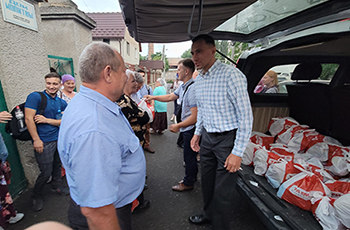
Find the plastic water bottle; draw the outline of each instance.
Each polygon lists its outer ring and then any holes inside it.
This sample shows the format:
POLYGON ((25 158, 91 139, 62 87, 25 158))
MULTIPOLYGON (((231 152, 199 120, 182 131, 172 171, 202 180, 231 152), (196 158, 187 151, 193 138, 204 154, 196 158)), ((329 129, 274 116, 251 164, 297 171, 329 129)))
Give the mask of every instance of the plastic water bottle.
POLYGON ((17 120, 19 129, 20 133, 21 132, 27 129, 24 122, 24 113, 20 110, 19 106, 16 106, 15 112, 15 116, 17 120))

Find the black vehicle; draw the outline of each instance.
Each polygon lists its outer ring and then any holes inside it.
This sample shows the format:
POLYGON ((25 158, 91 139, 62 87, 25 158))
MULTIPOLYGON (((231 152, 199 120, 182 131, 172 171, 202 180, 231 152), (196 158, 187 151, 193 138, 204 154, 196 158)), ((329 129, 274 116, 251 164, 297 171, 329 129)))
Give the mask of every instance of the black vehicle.
MULTIPOLYGON (((148 1, 136 0, 132 1, 124 0, 119 0, 130 34, 139 42, 153 42, 158 43, 186 41, 196 33, 208 33, 218 40, 228 40, 244 42, 248 42, 255 45, 259 44, 259 48, 243 54, 236 65, 246 76, 248 81, 248 86, 254 117, 253 131, 266 132, 270 118, 278 116, 291 116, 301 124, 305 124, 321 133, 335 138, 345 146, 350 146, 350 14, 350 0, 324 0, 264 1, 235 1, 221 0, 199 1, 194 9, 191 1, 179 0, 170 4, 169 1, 153 0, 148 1), (292 64, 299 65, 298 70, 293 72, 291 79, 286 86, 288 92, 273 94, 254 94, 254 89, 266 71, 274 67, 292 64), (327 84, 320 83, 320 80, 327 80, 327 84), (317 73, 320 65, 323 71, 317 73)), ((310 211, 305 211, 284 201, 277 197, 276 192, 267 182, 265 178, 254 174, 252 166, 242 166, 243 170, 239 174, 237 185, 238 190, 242 197, 246 199, 253 209, 269 229, 323 229, 310 211)))

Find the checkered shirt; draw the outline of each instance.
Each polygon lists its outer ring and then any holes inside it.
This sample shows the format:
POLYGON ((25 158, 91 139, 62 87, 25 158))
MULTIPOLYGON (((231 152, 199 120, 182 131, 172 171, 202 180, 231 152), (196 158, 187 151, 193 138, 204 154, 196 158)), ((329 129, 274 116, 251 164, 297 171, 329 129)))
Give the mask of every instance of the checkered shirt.
POLYGON ((242 157, 251 134, 253 119, 251 106, 247 89, 247 84, 245 75, 239 70, 233 66, 226 65, 217 60, 204 75, 202 70, 196 78, 195 91, 198 111, 195 135, 201 135, 203 127, 208 133, 231 131, 229 130, 237 129, 236 139, 231 153, 240 157, 242 157))

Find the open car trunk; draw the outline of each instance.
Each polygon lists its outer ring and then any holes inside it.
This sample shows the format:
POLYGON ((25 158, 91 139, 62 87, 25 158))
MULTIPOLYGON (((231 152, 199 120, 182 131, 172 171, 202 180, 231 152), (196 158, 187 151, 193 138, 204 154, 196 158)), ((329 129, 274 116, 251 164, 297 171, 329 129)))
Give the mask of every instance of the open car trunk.
MULTIPOLYGON (((152 42, 157 43, 176 42, 189 40, 188 25, 191 25, 191 34, 195 34, 197 26, 201 23, 199 33, 208 33, 216 39, 258 43, 263 44, 258 51, 252 51, 242 55, 236 66, 247 76, 248 87, 254 118, 253 131, 268 132, 268 122, 274 117, 284 117, 291 116, 302 124, 307 125, 324 135, 330 136, 338 140, 345 146, 350 146, 350 61, 350 1, 346 0, 294 1, 203 1, 203 15, 202 20, 198 20, 198 1, 192 24, 189 22, 193 6, 191 1, 180 0, 172 3, 167 1, 119 0, 123 11, 125 20, 131 34, 138 42, 152 42), (274 66, 292 64, 297 65, 301 63, 306 64, 336 64, 338 68, 328 85, 317 88, 312 83, 309 91, 302 87, 298 88, 297 93, 255 94, 254 89, 264 74, 274 66)), ((322 229, 321 225, 315 219, 311 212, 303 210, 284 201, 276 196, 277 190, 272 188, 264 177, 255 175, 251 166, 242 166, 237 183, 237 188, 242 197, 247 201, 269 229, 322 229)), ((291 89, 298 82, 291 82, 292 87, 286 87, 291 89)))

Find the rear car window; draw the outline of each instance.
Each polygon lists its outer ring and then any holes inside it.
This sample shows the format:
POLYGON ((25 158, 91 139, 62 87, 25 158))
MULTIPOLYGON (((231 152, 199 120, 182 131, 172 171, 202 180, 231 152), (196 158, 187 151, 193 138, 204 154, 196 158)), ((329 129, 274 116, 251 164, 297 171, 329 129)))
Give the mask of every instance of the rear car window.
MULTIPOLYGON (((255 88, 254 93, 258 94, 261 93, 267 93, 288 94, 286 85, 295 84, 296 82, 295 80, 292 80, 292 75, 295 68, 298 64, 290 64, 288 65, 280 65, 272 67, 265 75, 268 75, 270 78, 262 76, 262 77, 258 84, 255 88), (277 75, 277 78, 275 86, 271 87, 271 82, 274 77, 275 79, 277 75), (271 90, 266 90, 268 87, 265 83, 270 83, 271 90)), ((299 80, 298 82, 311 82, 323 84, 327 84, 329 85, 334 75, 339 67, 339 64, 331 63, 321 63, 322 71, 320 75, 317 79, 310 80, 299 80)))

